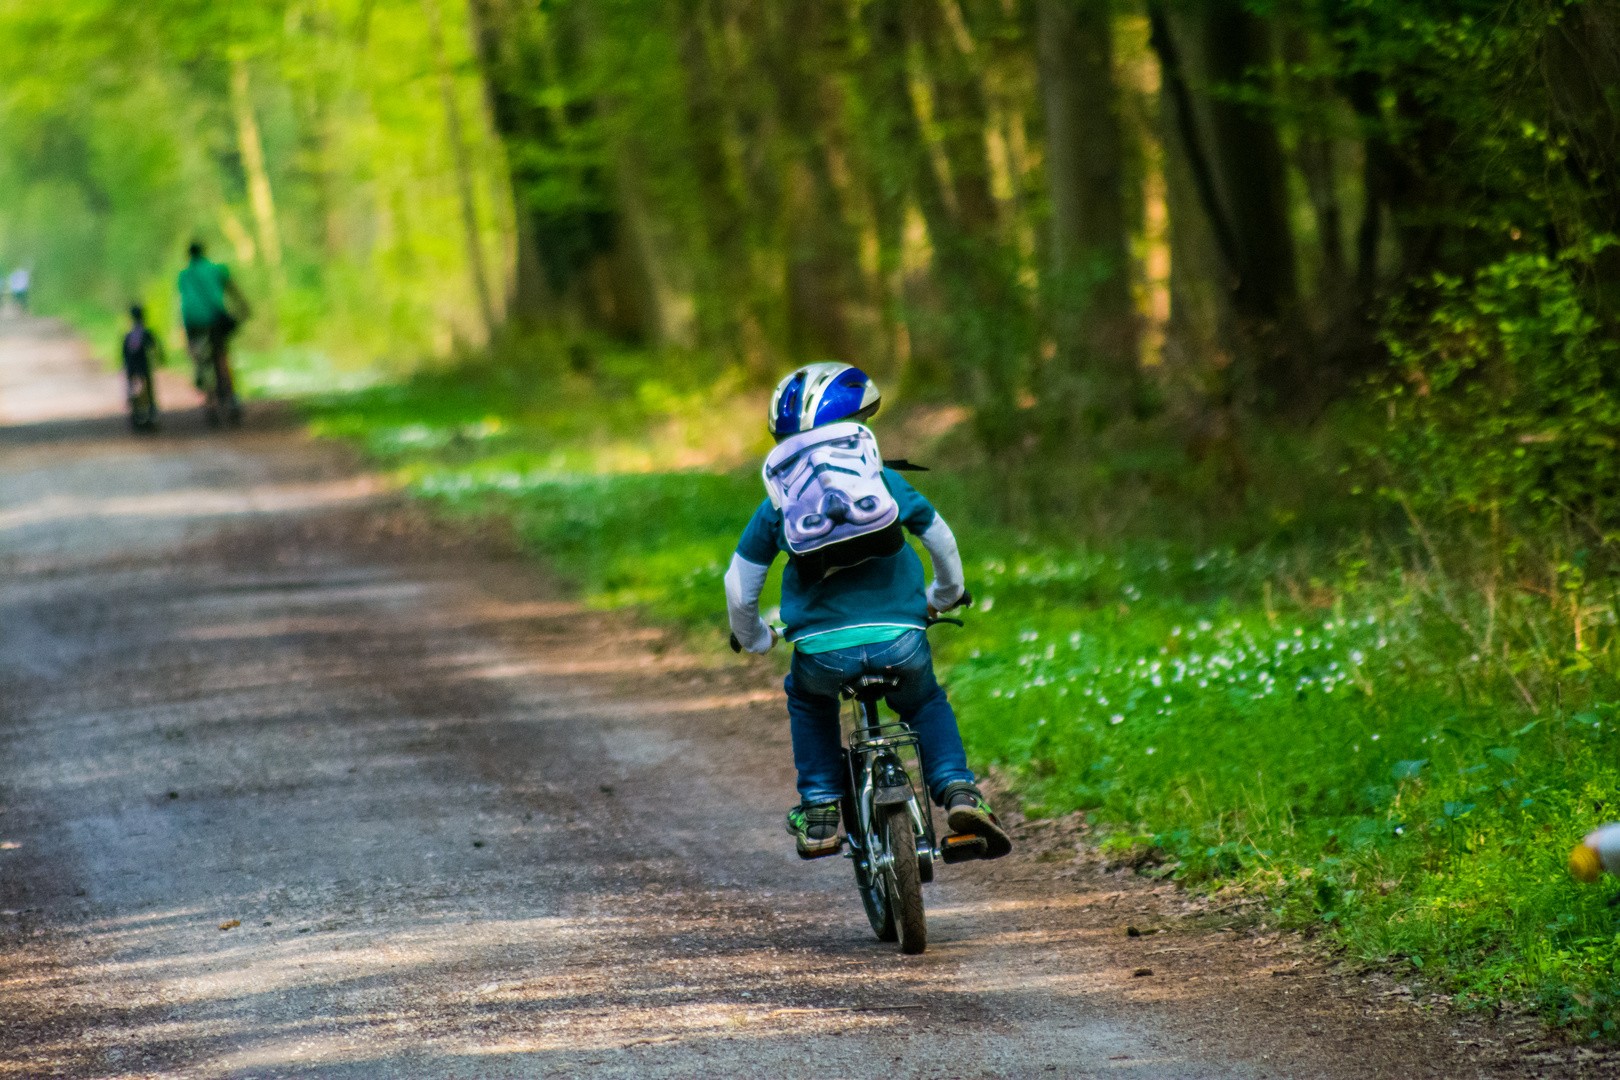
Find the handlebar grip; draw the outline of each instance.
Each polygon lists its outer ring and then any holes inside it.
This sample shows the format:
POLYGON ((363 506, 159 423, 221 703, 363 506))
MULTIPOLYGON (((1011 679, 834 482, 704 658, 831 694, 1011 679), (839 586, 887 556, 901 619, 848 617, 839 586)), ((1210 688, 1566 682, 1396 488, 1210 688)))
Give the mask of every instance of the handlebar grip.
POLYGON ((735 653, 741 653, 742 649, 742 645, 734 632, 730 634, 729 641, 731 649, 735 653))
POLYGON ((974 603, 974 598, 970 590, 964 589, 963 593, 957 604, 952 607, 972 607, 974 603))

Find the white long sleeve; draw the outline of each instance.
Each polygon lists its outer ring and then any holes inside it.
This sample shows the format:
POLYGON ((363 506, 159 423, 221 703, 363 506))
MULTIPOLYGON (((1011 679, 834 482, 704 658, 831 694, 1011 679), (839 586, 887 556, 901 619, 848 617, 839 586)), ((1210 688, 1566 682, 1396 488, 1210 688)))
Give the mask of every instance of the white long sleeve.
POLYGON ((734 553, 724 579, 728 616, 731 629, 744 649, 755 654, 768 651, 773 643, 772 631, 759 612, 759 601, 769 570, 767 566, 751 562, 734 553))
POLYGON ((936 512, 933 522, 919 537, 930 556, 934 570, 934 580, 927 589, 927 602, 937 611, 944 611, 961 599, 965 586, 965 577, 955 537, 943 518, 936 512))
POLYGON ((1598 853, 1605 870, 1620 878, 1620 823, 1609 823, 1589 834, 1584 838, 1584 843, 1598 853))

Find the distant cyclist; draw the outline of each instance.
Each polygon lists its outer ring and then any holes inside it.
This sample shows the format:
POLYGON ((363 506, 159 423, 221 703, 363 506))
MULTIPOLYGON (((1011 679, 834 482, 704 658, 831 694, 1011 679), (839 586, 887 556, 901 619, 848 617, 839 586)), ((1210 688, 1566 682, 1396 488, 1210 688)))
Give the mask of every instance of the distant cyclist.
POLYGON ((196 386, 207 395, 210 422, 217 423, 221 414, 231 424, 240 424, 241 411, 235 394, 229 356, 229 341, 240 321, 249 314, 249 306, 224 265, 205 259, 203 244, 194 241, 188 246, 189 262, 178 278, 182 315, 189 351, 194 363, 196 386))
POLYGON ((31 271, 25 267, 17 267, 7 278, 7 288, 18 310, 26 314, 29 309, 29 295, 31 283, 31 271))
POLYGON ((163 360, 163 348, 161 340, 149 330, 145 322, 143 309, 139 304, 130 307, 131 327, 122 340, 121 349, 127 384, 132 426, 136 431, 148 432, 157 430, 157 404, 155 400, 154 370, 163 360))

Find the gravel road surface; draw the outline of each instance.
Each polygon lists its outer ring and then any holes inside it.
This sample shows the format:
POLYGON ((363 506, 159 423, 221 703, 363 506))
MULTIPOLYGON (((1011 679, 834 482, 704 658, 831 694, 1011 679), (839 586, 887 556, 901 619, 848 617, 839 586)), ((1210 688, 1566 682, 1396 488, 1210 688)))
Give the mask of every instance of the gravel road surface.
POLYGON ((116 387, 59 327, 33 320, 0 324, 0 391, 22 402, 0 435, 0 1077, 399 1077, 1124 1078, 1613 1075, 1615 1060, 1563 1045, 1527 1020, 1469 1020, 1414 1005, 1414 989, 1343 963, 1242 913, 1202 911, 1169 888, 1098 862, 1078 821, 1020 822, 1014 857, 945 870, 928 891, 930 948, 913 958, 871 938, 845 861, 799 862, 779 822, 793 794, 785 711, 771 666, 692 653, 627 616, 586 611, 496 535, 436 526, 337 448, 308 442, 285 410, 258 404, 241 432, 209 433, 191 412, 170 411, 163 436, 135 439, 121 421, 116 387))

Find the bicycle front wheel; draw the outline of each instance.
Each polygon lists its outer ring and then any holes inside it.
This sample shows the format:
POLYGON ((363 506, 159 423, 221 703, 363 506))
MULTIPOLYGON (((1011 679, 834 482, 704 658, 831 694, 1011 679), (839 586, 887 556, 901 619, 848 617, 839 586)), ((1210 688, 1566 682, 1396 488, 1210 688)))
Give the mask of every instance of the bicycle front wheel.
POLYGON ((897 930, 892 908, 888 899, 888 888, 884 875, 874 875, 863 866, 858 855, 855 870, 856 881, 863 905, 873 932, 880 941, 891 942, 897 940, 897 930))
POLYGON ((901 953, 914 955, 922 953, 926 948, 927 930, 921 890, 921 878, 916 847, 916 835, 908 806, 904 803, 882 807, 882 825, 890 861, 883 875, 888 910, 894 923, 901 953))

